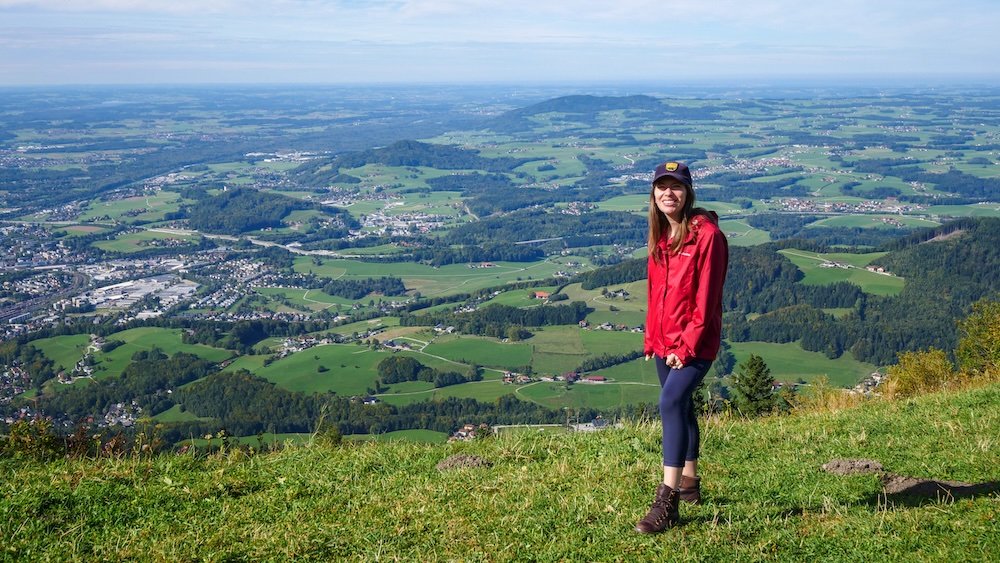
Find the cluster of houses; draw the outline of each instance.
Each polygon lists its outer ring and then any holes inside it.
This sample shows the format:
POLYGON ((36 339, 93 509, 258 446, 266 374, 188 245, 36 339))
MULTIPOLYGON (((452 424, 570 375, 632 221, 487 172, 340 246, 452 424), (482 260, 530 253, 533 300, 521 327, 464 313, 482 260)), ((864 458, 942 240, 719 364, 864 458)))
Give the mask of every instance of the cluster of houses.
POLYGON ((865 268, 868 271, 889 276, 895 275, 888 271, 882 266, 874 266, 870 265, 865 268))
POLYGON ((851 393, 859 393, 863 395, 868 396, 876 392, 876 388, 884 381, 884 375, 876 371, 867 376, 851 389, 851 393))
POLYGON ((10 402, 13 398, 25 392, 31 386, 31 378, 28 372, 20 366, 12 366, 0 372, 0 403, 5 403, 10 402))
POLYGON ((384 236, 410 236, 417 233, 426 233, 440 228, 446 224, 448 217, 442 215, 414 212, 391 215, 385 212, 392 207, 405 205, 403 201, 389 203, 385 208, 363 216, 362 223, 366 233, 384 236))
POLYGON ((114 426, 118 425, 127 428, 133 426, 141 413, 141 408, 134 400, 130 403, 118 403, 111 405, 103 418, 103 422, 98 422, 98 426, 114 426))
POLYGON ((513 428, 536 428, 540 430, 547 428, 567 428, 574 431, 585 432, 591 432, 613 427, 620 428, 624 425, 620 423, 612 423, 599 415, 589 422, 582 422, 570 423, 568 418, 565 425, 559 424, 553 424, 499 425, 492 427, 484 423, 478 425, 472 424, 464 424, 459 428, 448 438, 448 442, 475 440, 478 437, 486 436, 513 428))
POLYGON ((333 335, 329 335, 322 337, 318 337, 310 335, 300 335, 302 336, 291 337, 287 338, 281 342, 281 350, 278 354, 281 359, 291 354, 309 349, 316 346, 332 344, 341 342, 340 338, 333 335))
POLYGON ((489 435, 492 432, 490 426, 484 423, 477 425, 471 424, 466 424, 458 429, 449 437, 448 442, 461 441, 470 441, 475 439, 479 436, 489 435))
POLYGON ((813 213, 819 212, 826 213, 860 214, 883 213, 900 214, 922 209, 922 206, 917 205, 903 204, 896 202, 872 200, 860 202, 840 202, 822 201, 800 198, 784 198, 777 200, 783 211, 813 213))
POLYGON ((609 380, 604 376, 594 374, 583 376, 579 373, 574 371, 552 376, 541 376, 535 377, 515 372, 505 371, 502 378, 503 384, 514 384, 521 385, 539 381, 544 382, 560 382, 564 381, 567 383, 604 383, 609 380))
POLYGON ((616 324, 608 322, 605 322, 598 325, 591 325, 586 319, 579 321, 578 325, 581 329, 590 330, 599 330, 625 332, 642 333, 644 330, 644 326, 630 327, 624 324, 616 324))
POLYGON ((78 360, 72 370, 66 370, 60 371, 57 375, 57 382, 64 384, 73 384, 77 379, 92 378, 94 370, 93 363, 93 356, 89 350, 80 360, 78 360))

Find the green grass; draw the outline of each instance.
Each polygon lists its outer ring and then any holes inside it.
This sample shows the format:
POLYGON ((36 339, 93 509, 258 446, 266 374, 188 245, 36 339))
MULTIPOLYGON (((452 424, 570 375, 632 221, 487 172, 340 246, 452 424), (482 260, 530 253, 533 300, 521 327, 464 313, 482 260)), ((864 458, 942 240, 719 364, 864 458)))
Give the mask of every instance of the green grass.
MULTIPOLYGON (((146 327, 127 330, 109 335, 105 340, 119 340, 126 343, 107 353, 95 352, 94 357, 96 364, 94 376, 97 380, 120 374, 131 361, 132 355, 139 351, 147 351, 157 347, 170 356, 178 352, 190 353, 211 361, 220 362, 232 356, 234 352, 198 344, 186 344, 182 342, 181 329, 168 329, 152 327, 146 327)), ((89 343, 89 335, 71 335, 36 340, 31 343, 53 361, 56 367, 71 368, 81 359, 89 343)))
POLYGON ((333 391, 341 395, 348 396, 366 394, 366 388, 372 387, 377 376, 376 366, 386 355, 358 345, 328 345, 313 347, 278 360, 254 372, 257 376, 265 378, 288 390, 308 393, 324 391, 333 391), (328 371, 320 371, 320 366, 326 367, 328 371))
POLYGON ((820 376, 827 376, 833 386, 848 388, 856 384, 859 380, 875 371, 877 366, 855 360, 848 352, 833 360, 821 353, 804 350, 796 343, 781 344, 762 342, 733 342, 730 348, 738 364, 746 360, 751 353, 761 357, 769 367, 775 380, 793 382, 801 378, 807 382, 811 382, 820 376))
POLYGON ((734 246, 752 246, 765 243, 770 241, 770 234, 766 231, 755 228, 744 221, 740 220, 724 220, 720 222, 720 226, 726 236, 729 243, 734 246))
POLYGON ((158 221, 163 219, 166 213, 177 211, 182 201, 179 193, 167 191, 160 191, 152 195, 135 197, 106 202, 96 201, 90 203, 84 212, 80 215, 79 220, 83 221, 106 220, 116 220, 127 223, 133 223, 137 221, 158 221), (130 214, 140 212, 136 215, 130 214))
POLYGON ((914 211, 913 214, 934 216, 953 217, 965 217, 969 216, 982 217, 1000 217, 1000 204, 994 203, 987 203, 985 204, 962 205, 948 206, 944 205, 938 206, 931 206, 925 209, 914 211))
POLYGON ((60 369, 71 369, 83 356, 90 342, 90 336, 86 334, 61 336, 39 339, 31 342, 31 346, 33 346, 53 361, 56 372, 60 369))
POLYGON ((328 309, 338 304, 342 306, 342 310, 347 311, 355 301, 348 299, 329 295, 320 290, 314 289, 285 288, 275 287, 258 287, 253 290, 263 296, 283 298, 296 305, 306 307, 314 311, 318 311, 328 309))
POLYGON ((1000 499, 997 490, 959 499, 886 497, 875 475, 837 476, 823 472, 820 465, 834 458, 870 458, 901 475, 976 483, 995 481, 1000 459, 1000 386, 893 403, 876 401, 842 412, 773 417, 751 421, 725 418, 703 423, 701 468, 704 505, 682 505, 680 526, 656 536, 637 535, 632 528, 645 511, 660 475, 660 428, 655 422, 594 433, 514 432, 477 442, 440 445, 407 442, 346 444, 336 449, 308 445, 253 455, 233 451, 205 456, 178 455, 42 462, 1 457, 0 512, 3 558, 11 560, 376 560, 607 561, 620 560, 805 561, 986 561, 1000 559, 1000 499), (440 472, 435 465, 458 452, 488 459, 492 467, 440 472))
MULTIPOLYGON (((493 402, 500 397, 514 392, 513 385, 506 385, 497 380, 485 380, 438 388, 430 387, 429 383, 425 384, 426 389, 417 391, 411 391, 406 394, 395 394, 395 389, 400 388, 399 384, 391 386, 390 393, 377 396, 388 404, 399 405, 404 405, 427 400, 438 400, 451 397, 460 398, 469 398, 484 402, 493 402)), ((405 385, 402 389, 413 389, 418 386, 405 385)))
POLYGON ((840 281, 847 281, 858 286, 867 293, 878 295, 896 295, 901 291, 905 283, 904 278, 867 271, 864 267, 886 253, 849 254, 845 253, 817 253, 793 249, 779 250, 779 252, 790 259, 805 275, 801 283, 809 285, 824 285, 840 281), (850 266, 849 268, 833 267, 822 267, 821 263, 833 262, 850 266))
MULTIPOLYGON (((343 396, 365 395, 368 388, 373 387, 378 375, 376 365, 392 353, 384 350, 374 351, 367 347, 352 344, 340 345, 320 345, 294 353, 284 358, 273 361, 270 365, 251 370, 254 375, 265 378, 288 390, 309 393, 331 391, 343 396)), ((403 355, 414 357, 423 364, 439 370, 464 372, 468 369, 467 365, 437 358, 416 352, 397 352, 403 355)))
POLYGON ((121 235, 114 240, 93 242, 93 246, 107 251, 125 253, 131 253, 154 248, 158 245, 169 244, 165 241, 179 241, 186 246, 196 244, 201 240, 200 236, 188 234, 146 231, 131 233, 121 235))
POLYGON ((506 291, 487 301, 482 305, 491 304, 500 304, 515 307, 529 307, 542 305, 545 299, 537 299, 533 296, 535 291, 542 291, 550 293, 555 290, 555 286, 544 286, 527 289, 521 289, 506 291))
POLYGON ((424 297, 430 297, 468 292, 487 287, 497 286, 522 280, 548 278, 564 267, 556 262, 543 261, 528 263, 494 262, 494 266, 486 268, 472 268, 465 264, 446 265, 439 268, 417 263, 388 263, 366 262, 344 259, 322 259, 322 265, 315 265, 310 257, 297 257, 295 263, 295 271, 302 273, 314 272, 317 276, 335 279, 345 279, 390 276, 400 277, 408 290, 420 291, 424 297))
POLYGON ((415 430, 403 430, 373 435, 369 434, 357 435, 349 435, 344 437, 345 439, 359 442, 368 441, 387 442, 400 441, 429 444, 440 444, 445 443, 449 435, 445 433, 428 430, 417 429, 415 430))
POLYGON ((809 224, 806 228, 821 227, 842 227, 851 228, 855 227, 879 229, 887 229, 898 228, 896 221, 904 227, 912 228, 931 227, 939 226, 939 223, 921 218, 892 215, 843 215, 823 219, 809 224))
POLYGON ((201 420, 208 421, 213 419, 206 417, 200 417, 188 411, 181 411, 181 405, 176 404, 169 409, 158 414, 153 417, 157 422, 161 423, 178 422, 197 421, 201 420))
POLYGON ((531 346, 527 344, 507 342, 503 343, 493 339, 470 336, 447 335, 439 337, 423 350, 426 354, 441 356, 456 361, 469 364, 474 362, 484 366, 512 369, 530 364, 532 351, 531 346))
POLYGON ((98 233, 107 232, 108 229, 97 225, 90 224, 84 225, 51 226, 50 229, 54 232, 65 232, 67 237, 73 238, 74 237, 86 236, 98 233))
POLYGON ((139 351, 148 351, 157 347, 169 356, 182 352, 190 353, 214 362, 221 362, 233 356, 234 352, 199 344, 185 344, 182 340, 182 330, 151 327, 142 327, 119 332, 106 337, 106 340, 120 340, 126 343, 106 354, 102 353, 95 354, 97 365, 94 376, 98 379, 119 375, 130 362, 133 355, 139 351))

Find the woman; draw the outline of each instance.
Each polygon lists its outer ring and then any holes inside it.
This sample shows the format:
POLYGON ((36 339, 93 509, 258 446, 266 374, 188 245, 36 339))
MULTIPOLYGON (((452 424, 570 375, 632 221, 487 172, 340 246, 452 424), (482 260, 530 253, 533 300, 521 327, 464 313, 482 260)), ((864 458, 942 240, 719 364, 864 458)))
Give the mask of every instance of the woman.
POLYGON ((722 293, 728 262, 728 245, 715 213, 694 207, 695 197, 690 170, 683 162, 665 162, 655 169, 649 201, 648 271, 648 308, 645 329, 644 350, 647 360, 654 356, 661 387, 659 404, 662 427, 663 481, 658 485, 650 510, 635 528, 640 533, 659 532, 678 523, 678 504, 680 500, 696 503, 700 502, 700 480, 696 473, 699 450, 699 429, 692 403, 692 393, 702 380, 718 353, 721 337, 722 293))

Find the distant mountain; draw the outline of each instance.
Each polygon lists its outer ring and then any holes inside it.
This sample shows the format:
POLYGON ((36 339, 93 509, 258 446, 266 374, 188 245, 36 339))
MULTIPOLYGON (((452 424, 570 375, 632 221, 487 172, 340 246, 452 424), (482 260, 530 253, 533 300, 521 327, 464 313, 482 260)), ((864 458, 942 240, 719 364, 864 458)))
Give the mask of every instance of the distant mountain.
POLYGON ((330 159, 314 159, 294 170, 293 174, 296 180, 306 185, 316 186, 333 183, 340 171, 359 167, 369 164, 381 164, 387 166, 418 166, 449 170, 480 170, 490 172, 508 172, 521 165, 535 159, 522 159, 506 157, 498 158, 488 158, 480 156, 478 150, 464 149, 452 146, 427 143, 411 140, 403 140, 384 147, 349 153, 330 159))
POLYGON ((530 130, 538 126, 527 118, 548 113, 558 113, 573 114, 580 121, 592 124, 597 114, 601 112, 625 110, 649 119, 714 119, 719 116, 715 111, 702 108, 693 108, 685 106, 671 105, 668 101, 645 95, 637 95, 617 97, 607 97, 587 95, 574 95, 555 98, 532 105, 507 112, 491 122, 488 127, 499 132, 516 132, 530 130))
POLYGON ((571 95, 548 100, 523 108, 509 112, 504 115, 534 115, 551 112, 582 113, 593 113, 602 111, 621 110, 625 109, 659 111, 663 109, 663 104, 659 99, 644 95, 638 95, 619 97, 607 97, 587 95, 571 95))

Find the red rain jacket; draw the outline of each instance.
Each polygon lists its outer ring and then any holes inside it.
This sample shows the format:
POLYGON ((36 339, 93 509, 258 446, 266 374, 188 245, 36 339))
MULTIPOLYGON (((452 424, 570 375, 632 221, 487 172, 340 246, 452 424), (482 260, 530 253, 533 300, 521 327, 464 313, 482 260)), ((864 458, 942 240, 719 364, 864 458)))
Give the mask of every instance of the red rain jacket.
POLYGON ((644 351, 647 355, 654 353, 662 358, 674 352, 685 366, 693 358, 715 360, 720 346, 722 318, 722 293, 728 265, 728 244, 725 236, 719 228, 717 215, 713 212, 693 216, 690 220, 690 231, 677 255, 669 255, 667 234, 657 244, 662 263, 657 263, 651 255, 648 259, 647 302, 648 309, 645 328, 644 351))

